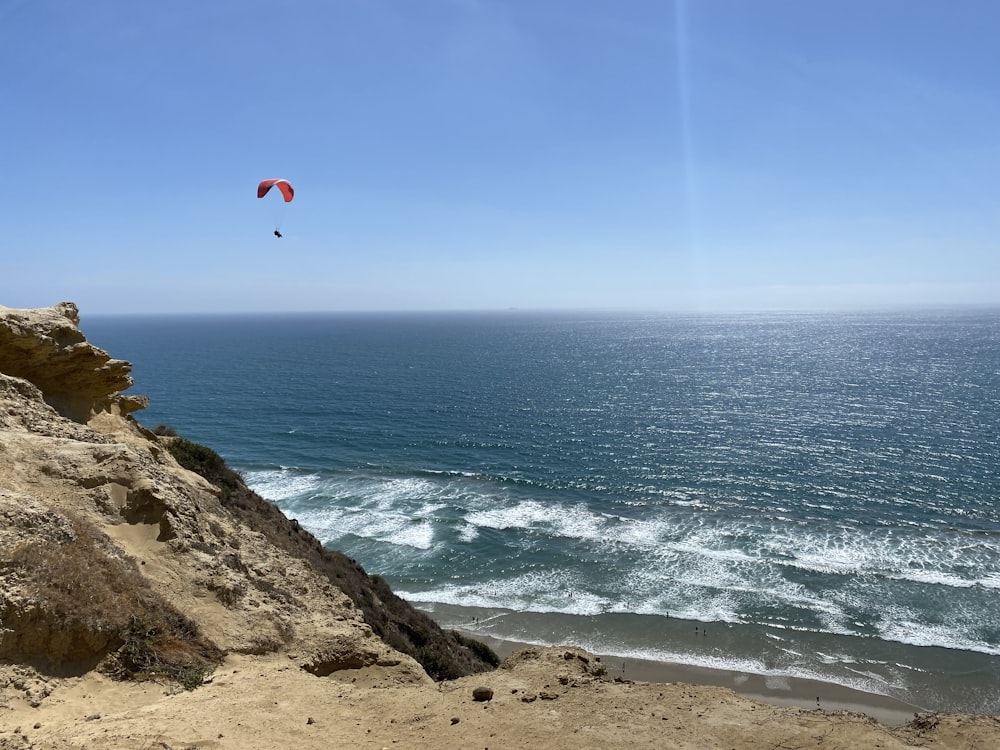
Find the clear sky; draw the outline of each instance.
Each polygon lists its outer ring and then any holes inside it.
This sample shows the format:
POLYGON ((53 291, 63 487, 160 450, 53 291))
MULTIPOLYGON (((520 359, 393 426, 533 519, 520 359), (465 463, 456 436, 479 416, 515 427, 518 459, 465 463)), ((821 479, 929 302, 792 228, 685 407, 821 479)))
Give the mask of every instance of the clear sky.
POLYGON ((1000 2, 993 0, 66 0, 0 0, 0 217, 0 305, 35 308, 71 299, 87 314, 154 312, 558 308, 765 309, 1000 302, 1000 2), (277 195, 256 199, 258 180, 289 178, 298 193, 286 207, 277 195))

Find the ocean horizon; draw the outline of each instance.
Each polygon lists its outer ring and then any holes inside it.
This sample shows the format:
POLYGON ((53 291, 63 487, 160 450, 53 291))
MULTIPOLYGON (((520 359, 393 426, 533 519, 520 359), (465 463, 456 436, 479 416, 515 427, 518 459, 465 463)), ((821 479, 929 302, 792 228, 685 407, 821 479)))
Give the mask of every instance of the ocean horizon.
POLYGON ((325 544, 348 554, 446 627, 527 643, 579 645, 597 653, 772 675, 827 680, 935 710, 1000 712, 1000 308, 850 312, 694 313, 343 313, 226 315, 82 316, 81 329, 92 343, 133 364, 134 392, 150 396, 150 407, 134 416, 150 429, 162 423, 219 452, 253 489, 299 521, 325 544))

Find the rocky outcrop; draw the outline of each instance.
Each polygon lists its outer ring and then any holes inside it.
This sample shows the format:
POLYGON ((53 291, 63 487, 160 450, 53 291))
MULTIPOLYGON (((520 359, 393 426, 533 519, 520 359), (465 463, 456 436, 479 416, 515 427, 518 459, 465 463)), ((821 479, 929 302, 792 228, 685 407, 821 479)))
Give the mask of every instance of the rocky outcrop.
POLYGON ((0 662, 33 666, 47 673, 82 673, 99 666, 112 674, 161 673, 169 661, 177 679, 197 682, 224 653, 285 654, 304 670, 319 676, 370 669, 393 673, 395 681, 428 681, 428 675, 413 656, 425 657, 428 664, 448 666, 436 677, 452 677, 491 668, 478 653, 391 593, 385 583, 342 555, 325 549, 313 536, 247 488, 213 451, 173 436, 159 436, 141 427, 129 414, 146 402, 118 392, 131 385, 130 365, 89 344, 79 330, 76 306, 66 303, 41 310, 0 309, 0 662), (422 652, 406 634, 415 634, 422 652))
POLYGON ((120 393, 132 385, 129 362, 112 359, 105 351, 90 344, 79 329, 79 311, 74 303, 64 302, 52 307, 36 310, 20 310, 0 306, 0 372, 23 379, 35 385, 41 392, 45 400, 63 416, 82 423, 98 412, 107 411, 126 414, 145 407, 148 403, 145 397, 125 396, 120 393))

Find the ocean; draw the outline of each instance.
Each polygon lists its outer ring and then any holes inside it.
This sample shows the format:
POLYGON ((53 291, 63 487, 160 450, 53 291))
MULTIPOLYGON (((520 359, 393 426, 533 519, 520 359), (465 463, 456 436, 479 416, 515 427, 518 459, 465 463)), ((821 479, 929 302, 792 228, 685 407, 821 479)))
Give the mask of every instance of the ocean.
POLYGON ((1000 711, 1000 308, 849 313, 659 314, 568 313, 314 314, 83 317, 81 328, 92 343, 133 364, 134 392, 150 396, 150 407, 135 416, 150 429, 161 423, 219 452, 255 490, 298 520, 328 546, 343 551, 445 626, 532 644, 577 644, 597 653, 829 681, 894 697, 930 710, 1000 711))

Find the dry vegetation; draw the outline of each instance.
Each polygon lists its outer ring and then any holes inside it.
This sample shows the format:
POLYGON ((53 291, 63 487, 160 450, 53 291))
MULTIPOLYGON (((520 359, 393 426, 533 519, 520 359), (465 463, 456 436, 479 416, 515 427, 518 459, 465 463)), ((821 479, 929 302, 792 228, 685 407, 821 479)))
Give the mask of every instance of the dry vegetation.
POLYGON ((90 524, 70 516, 65 540, 36 540, 18 545, 10 557, 10 563, 36 599, 36 613, 44 630, 61 633, 63 649, 74 649, 70 653, 59 654, 60 647, 51 640, 38 642, 48 650, 35 656, 40 660, 54 660, 63 655, 81 662, 99 662, 102 670, 120 679, 170 678, 191 690, 222 661, 222 652, 199 634, 197 625, 152 591, 133 560, 123 555, 110 539, 90 524))

